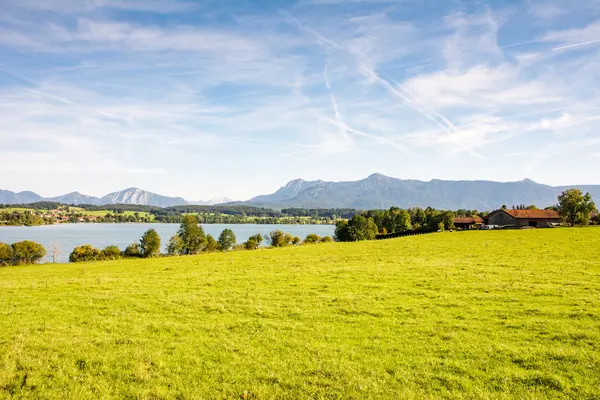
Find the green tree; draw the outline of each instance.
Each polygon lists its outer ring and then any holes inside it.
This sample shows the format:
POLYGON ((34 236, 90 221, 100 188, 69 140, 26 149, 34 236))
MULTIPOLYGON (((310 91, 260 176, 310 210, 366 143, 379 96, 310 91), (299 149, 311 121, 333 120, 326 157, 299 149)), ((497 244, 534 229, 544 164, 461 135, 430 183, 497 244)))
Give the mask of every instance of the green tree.
POLYGON ((335 231, 334 235, 336 240, 340 242, 347 242, 351 241, 350 237, 349 228, 349 224, 347 220, 337 220, 336 223, 335 231))
POLYGON ((206 238, 203 228, 198 223, 198 217, 195 215, 186 215, 182 217, 182 219, 178 233, 178 234, 182 241, 182 254, 196 254, 200 252, 205 242, 206 238))
POLYGON ((101 251, 101 258, 104 260, 116 260, 121 258, 121 252, 118 246, 114 245, 110 245, 106 247, 101 251))
POLYGON ((171 237, 167 246, 167 254, 170 256, 181 255, 183 252, 183 242, 178 234, 176 234, 171 237))
POLYGON ((212 235, 208 234, 206 237, 204 251, 209 252, 214 252, 218 250, 219 250, 219 244, 212 235))
POLYGON ((374 240, 378 232, 378 228, 373 220, 362 215, 356 214, 351 219, 348 224, 348 230, 351 241, 374 240))
POLYGON ((11 246, 4 243, 0 243, 0 267, 3 266, 7 266, 12 264, 13 262, 13 250, 11 246))
POLYGON ((317 243, 321 241, 321 238, 317 235, 313 233, 309 234, 308 234, 304 240, 304 243, 307 244, 313 244, 317 243))
POLYGON ((154 257, 160 254, 161 243, 161 239, 156 230, 154 229, 150 229, 145 232, 140 241, 140 247, 141 256, 145 258, 149 258, 154 257))
POLYGON ((411 215, 405 210, 401 210, 395 214, 393 218, 395 230, 394 232, 406 232, 412 230, 411 215))
POLYGON ((135 243, 133 243, 126 247, 126 248, 123 254, 125 258, 138 258, 142 256, 142 252, 141 252, 139 244, 135 243))
POLYGON ((234 232, 230 229, 224 229, 220 235, 218 241, 218 247, 220 251, 228 251, 236 245, 236 238, 234 232))
POLYGON ((69 261, 73 263, 81 262, 94 261, 100 259, 101 253, 99 249, 95 248, 91 245, 87 244, 74 248, 69 257, 69 261))
POLYGON ((570 189, 564 191, 559 195, 557 208, 559 213, 566 223, 572 227, 573 226, 581 224, 589 224, 590 214, 596 211, 596 207, 589 193, 584 194, 580 189, 570 189))
POLYGON ((13 256, 13 265, 19 265, 34 264, 41 260, 46 254, 46 250, 41 244, 30 241, 23 241, 16 243, 12 244, 13 256))

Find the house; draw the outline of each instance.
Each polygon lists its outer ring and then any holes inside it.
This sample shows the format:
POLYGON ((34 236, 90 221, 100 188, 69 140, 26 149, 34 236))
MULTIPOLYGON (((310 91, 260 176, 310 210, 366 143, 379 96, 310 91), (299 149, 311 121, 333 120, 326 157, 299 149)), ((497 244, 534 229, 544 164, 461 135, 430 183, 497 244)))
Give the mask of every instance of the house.
POLYGON ((484 223, 483 219, 477 216, 473 216, 475 217, 464 217, 454 218, 454 225, 456 229, 465 229, 480 228, 484 223))
POLYGON ((557 211, 549 210, 504 210, 500 209, 490 213, 486 218, 486 225, 505 227, 509 226, 514 227, 532 227, 539 228, 548 227, 561 222, 561 219, 557 211))

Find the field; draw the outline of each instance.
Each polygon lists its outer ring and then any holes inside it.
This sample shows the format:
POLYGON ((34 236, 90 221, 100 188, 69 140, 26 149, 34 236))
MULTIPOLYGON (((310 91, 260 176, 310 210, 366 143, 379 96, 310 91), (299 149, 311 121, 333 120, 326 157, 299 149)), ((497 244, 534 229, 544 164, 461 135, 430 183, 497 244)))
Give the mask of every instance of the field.
POLYGON ((47 399, 299 399, 424 399, 428 398, 469 399, 599 399, 600 391, 600 228, 441 233, 374 242, 329 244, 184 257, 82 264, 0 268, 0 398, 47 399))

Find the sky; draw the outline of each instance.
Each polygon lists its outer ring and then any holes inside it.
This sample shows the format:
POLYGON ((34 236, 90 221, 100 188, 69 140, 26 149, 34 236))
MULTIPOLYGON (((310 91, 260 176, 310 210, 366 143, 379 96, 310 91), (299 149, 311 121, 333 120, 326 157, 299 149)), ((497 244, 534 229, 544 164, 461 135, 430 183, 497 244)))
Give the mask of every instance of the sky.
POLYGON ((494 1, 374 0, 0 0, 0 188, 14 191, 31 190, 48 197, 75 191, 97 196, 130 187, 196 200, 225 196, 238 200, 273 192, 292 179, 339 181, 362 179, 375 172, 403 179, 430 179, 515 181, 527 178, 549 185, 600 183, 600 0, 498 0, 494 1))

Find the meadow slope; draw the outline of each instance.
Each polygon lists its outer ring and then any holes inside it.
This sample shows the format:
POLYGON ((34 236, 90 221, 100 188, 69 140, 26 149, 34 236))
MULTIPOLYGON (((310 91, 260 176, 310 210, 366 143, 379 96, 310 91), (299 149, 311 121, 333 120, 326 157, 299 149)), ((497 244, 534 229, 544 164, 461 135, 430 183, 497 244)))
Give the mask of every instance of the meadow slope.
POLYGON ((468 399, 549 398, 600 399, 600 228, 517 231, 442 233, 375 242, 339 243, 177 258, 0 268, 0 398, 47 399, 269 399, 273 398, 382 399, 464 398, 468 399))

